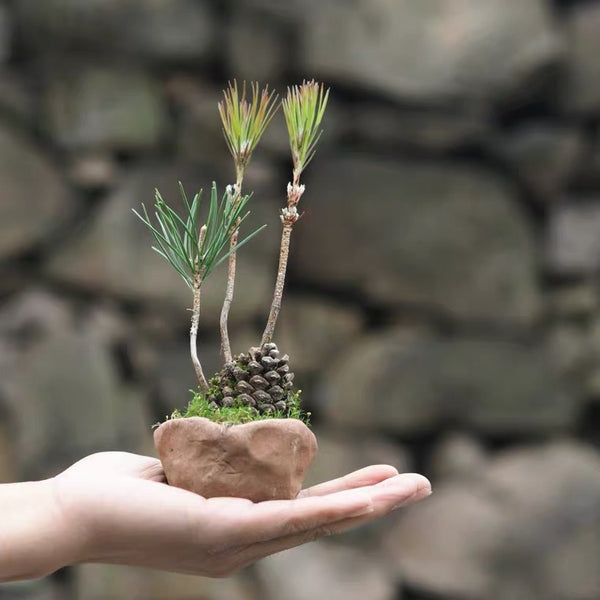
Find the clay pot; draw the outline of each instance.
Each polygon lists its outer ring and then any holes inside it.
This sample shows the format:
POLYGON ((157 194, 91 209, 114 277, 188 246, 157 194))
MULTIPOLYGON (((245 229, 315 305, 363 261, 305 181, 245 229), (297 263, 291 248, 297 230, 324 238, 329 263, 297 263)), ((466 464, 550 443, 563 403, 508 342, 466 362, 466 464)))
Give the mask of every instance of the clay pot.
POLYGON ((276 499, 292 499, 299 493, 307 469, 317 452, 317 443, 314 435, 303 422, 295 419, 270 419, 238 425, 227 425, 215 423, 205 418, 192 417, 168 420, 155 430, 154 440, 168 483, 207 497, 242 497, 257 502, 276 499))

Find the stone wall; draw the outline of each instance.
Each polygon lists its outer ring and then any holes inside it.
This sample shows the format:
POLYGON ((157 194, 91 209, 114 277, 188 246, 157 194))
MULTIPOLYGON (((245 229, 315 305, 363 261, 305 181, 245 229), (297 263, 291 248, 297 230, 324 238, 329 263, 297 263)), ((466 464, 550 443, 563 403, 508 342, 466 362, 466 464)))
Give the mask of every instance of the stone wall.
MULTIPOLYGON (((189 0, 4 0, 0 10, 0 482, 51 475, 87 453, 113 448, 152 453, 150 426, 187 400, 195 379, 187 351, 188 291, 151 250, 149 237, 130 209, 151 201, 154 187, 173 198, 179 179, 191 190, 233 177, 215 108, 227 79, 257 79, 283 91, 286 85, 314 75, 331 85, 331 103, 321 147, 306 176, 305 213, 294 234, 289 282, 276 340, 291 355, 322 449, 310 480, 329 478, 373 462, 387 462, 431 476, 436 493, 423 504, 356 532, 273 557, 230 581, 212 581, 118 567, 77 566, 39 582, 0 587, 0 599, 289 600, 429 600, 600 600, 600 76, 600 2, 565 0, 315 0, 226 2, 189 0)), ((277 215, 290 171, 281 119, 269 131, 251 164, 246 187, 254 190, 252 220, 270 227, 241 252, 237 295, 231 317, 234 351, 255 343, 266 316, 275 273, 279 228, 277 215)), ((211 280, 204 302, 200 349, 208 373, 219 368, 217 327, 224 273, 211 280)))

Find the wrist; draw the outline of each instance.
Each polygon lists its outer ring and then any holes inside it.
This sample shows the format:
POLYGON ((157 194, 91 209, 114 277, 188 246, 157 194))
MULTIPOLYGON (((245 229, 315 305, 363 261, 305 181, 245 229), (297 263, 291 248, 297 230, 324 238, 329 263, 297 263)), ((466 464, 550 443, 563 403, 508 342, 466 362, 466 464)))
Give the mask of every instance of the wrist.
POLYGON ((69 489, 65 490, 59 476, 39 482, 43 489, 42 493, 48 500, 48 516, 47 531, 56 544, 49 573, 65 566, 83 562, 87 559, 89 542, 90 537, 85 517, 85 511, 79 496, 69 489))
POLYGON ((53 479, 39 481, 0 485, 0 511, 3 517, 3 526, 0 535, 0 581, 9 581, 42 577, 73 561, 77 555, 76 539, 69 530, 68 521, 62 511, 53 484, 53 479))

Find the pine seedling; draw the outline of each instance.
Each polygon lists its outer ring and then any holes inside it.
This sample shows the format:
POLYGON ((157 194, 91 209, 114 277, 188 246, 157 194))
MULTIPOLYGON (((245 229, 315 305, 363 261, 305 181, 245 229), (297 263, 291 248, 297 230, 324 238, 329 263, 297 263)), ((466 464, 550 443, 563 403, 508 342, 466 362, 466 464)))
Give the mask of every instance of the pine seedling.
POLYGON ((311 81, 288 89, 287 96, 282 102, 290 143, 293 165, 292 181, 287 185, 287 202, 280 215, 283 227, 274 295, 266 327, 259 346, 252 347, 246 352, 232 357, 227 330, 227 318, 234 291, 236 250, 260 230, 254 232, 238 244, 238 231, 247 214, 246 207, 250 197, 241 195, 243 178, 253 151, 278 107, 276 96, 266 88, 261 91, 256 83, 251 86, 251 98, 247 101, 245 85, 240 93, 236 83, 230 84, 219 107, 226 142, 233 158, 236 171, 236 183, 228 187, 220 203, 213 183, 207 221, 200 226, 199 212, 200 194, 189 203, 182 186, 181 191, 185 212, 183 220, 165 202, 157 191, 155 209, 156 227, 151 221, 144 206, 142 215, 137 214, 151 230, 158 244, 154 249, 180 274, 193 293, 192 324, 190 331, 190 350, 200 389, 196 392, 184 413, 174 412, 173 417, 206 416, 215 421, 234 423, 273 417, 308 419, 308 415, 302 412, 299 401, 300 390, 294 389, 294 374, 290 368, 290 356, 281 354, 272 339, 281 305, 292 229, 299 216, 297 206, 304 192, 304 185, 300 183, 301 175, 313 157, 321 133, 320 128, 328 98, 322 84, 311 81), (197 355, 196 340, 200 310, 200 294, 203 281, 224 259, 228 259, 227 287, 220 322, 223 368, 207 381, 204 375, 197 355))
MULTIPOLYGON (((236 182, 234 186, 234 203, 241 197, 242 185, 245 172, 255 148, 268 125, 279 108, 276 95, 266 87, 261 91, 257 83, 251 83, 251 98, 246 100, 246 86, 244 82, 240 95, 236 80, 224 91, 224 100, 217 105, 222 123, 224 136, 229 150, 233 158, 236 172, 236 182)), ((231 363, 233 359, 228 331, 228 318, 234 292, 236 269, 236 253, 234 249, 237 243, 239 222, 231 236, 226 290, 220 317, 221 352, 224 363, 231 363)))
POLYGON ((193 302, 190 333, 190 353, 200 389, 206 393, 209 388, 197 352, 197 336, 200 312, 201 291, 203 282, 224 260, 258 233, 264 226, 259 228, 239 242, 231 246, 230 241, 249 214, 245 209, 250 197, 237 195, 229 187, 219 202, 216 184, 212 185, 206 222, 201 225, 200 209, 202 192, 196 193, 191 204, 181 183, 179 188, 184 210, 183 218, 165 202, 159 191, 155 190, 155 224, 151 219, 145 206, 142 204, 142 214, 133 211, 145 224, 150 230, 157 244, 153 249, 166 260, 179 274, 193 293, 193 302))
POLYGON ((261 347, 271 343, 281 306, 287 266, 292 229, 299 216, 297 206, 305 190, 305 186, 300 183, 300 176, 314 156, 321 133, 320 127, 328 100, 329 90, 325 91, 323 85, 312 80, 288 89, 286 97, 282 103, 290 143, 293 165, 293 178, 287 187, 287 203, 280 216, 283 226, 280 249, 278 269, 272 303, 267 322, 261 341, 261 347))

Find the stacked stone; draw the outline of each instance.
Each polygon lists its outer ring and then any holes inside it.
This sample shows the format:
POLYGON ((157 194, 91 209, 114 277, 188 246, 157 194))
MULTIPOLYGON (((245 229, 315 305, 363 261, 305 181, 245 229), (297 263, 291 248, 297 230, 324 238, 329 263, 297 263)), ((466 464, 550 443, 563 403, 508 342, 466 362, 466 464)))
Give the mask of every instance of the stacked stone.
POLYGON ((268 414, 279 410, 285 414, 290 408, 288 400, 293 393, 294 373, 290 371, 288 354, 281 356, 276 344, 272 342, 265 344, 262 348, 256 347, 251 348, 247 355, 243 353, 236 357, 233 362, 226 365, 217 376, 216 382, 219 392, 213 393, 209 398, 214 408, 244 405, 252 408, 260 414, 268 414))

